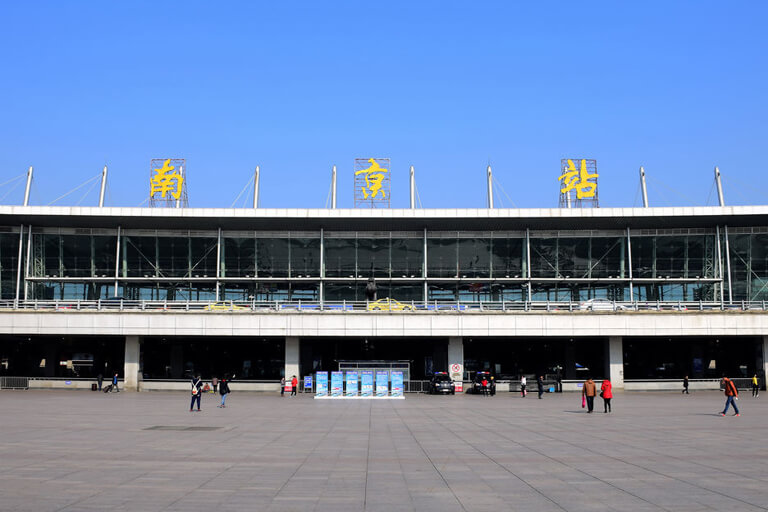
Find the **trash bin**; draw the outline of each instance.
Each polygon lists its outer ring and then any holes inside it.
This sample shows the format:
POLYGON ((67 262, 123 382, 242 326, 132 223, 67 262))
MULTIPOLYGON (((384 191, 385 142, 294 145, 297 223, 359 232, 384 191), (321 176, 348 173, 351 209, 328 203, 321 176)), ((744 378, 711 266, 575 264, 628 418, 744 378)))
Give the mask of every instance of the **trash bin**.
POLYGON ((96 383, 92 383, 91 387, 91 391, 97 391, 98 387, 96 383))

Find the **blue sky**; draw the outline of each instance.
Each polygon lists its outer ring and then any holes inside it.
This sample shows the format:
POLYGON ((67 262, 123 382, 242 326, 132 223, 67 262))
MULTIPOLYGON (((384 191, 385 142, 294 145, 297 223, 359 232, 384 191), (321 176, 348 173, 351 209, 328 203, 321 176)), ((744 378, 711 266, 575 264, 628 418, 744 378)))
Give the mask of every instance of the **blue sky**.
MULTIPOLYGON (((639 206, 637 168, 646 166, 651 206, 714 204, 712 167, 721 167, 728 204, 768 204, 765 175, 768 128, 768 29, 768 4, 761 2, 439 2, 5 2, 0 10, 0 120, 0 183, 36 167, 32 204, 46 204, 97 174, 106 163, 110 170, 108 206, 138 206, 147 196, 150 158, 186 157, 191 207, 229 207, 251 177, 254 166, 261 165, 261 205, 265 207, 324 207, 328 195, 331 165, 339 168, 339 207, 353 206, 353 158, 373 156, 392 158, 392 207, 408 207, 408 166, 415 165, 421 203, 428 208, 485 207, 485 166, 490 162, 504 193, 498 206, 556 207, 560 158, 597 158, 601 206, 639 206)), ((83 198, 86 187, 55 204, 96 204, 98 186, 83 198)), ((16 189, 0 186, 2 204, 19 204, 24 183, 16 189)))

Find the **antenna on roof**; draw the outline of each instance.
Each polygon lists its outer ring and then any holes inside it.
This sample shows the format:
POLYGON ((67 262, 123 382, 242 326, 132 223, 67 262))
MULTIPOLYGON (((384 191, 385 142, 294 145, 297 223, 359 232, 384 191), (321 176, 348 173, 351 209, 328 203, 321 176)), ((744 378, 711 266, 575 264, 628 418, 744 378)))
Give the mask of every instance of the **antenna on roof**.
POLYGON ((336 210, 337 206, 337 168, 335 164, 332 168, 331 203, 331 208, 336 210))
POLYGON ((410 166, 410 209, 415 209, 415 175, 414 166, 410 166))
POLYGON ((254 186, 253 207, 254 209, 258 208, 259 200, 259 190, 260 166, 257 165, 254 172, 254 186))

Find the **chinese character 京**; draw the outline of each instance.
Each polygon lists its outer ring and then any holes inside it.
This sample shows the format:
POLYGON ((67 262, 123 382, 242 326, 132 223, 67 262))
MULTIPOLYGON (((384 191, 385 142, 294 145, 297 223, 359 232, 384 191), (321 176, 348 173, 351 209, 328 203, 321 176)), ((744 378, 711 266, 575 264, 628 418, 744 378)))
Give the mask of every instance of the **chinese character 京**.
POLYGON ((371 198, 375 198, 380 191, 383 198, 387 197, 385 191, 381 190, 384 177, 384 173, 388 172, 388 169, 382 168, 380 166, 372 157, 368 161, 372 165, 368 168, 355 172, 355 176, 365 172, 365 180, 366 186, 361 187, 365 199, 371 198))
POLYGON ((586 160, 582 159, 580 162, 580 169, 577 171, 573 160, 568 159, 568 170, 557 179, 563 181, 564 187, 560 191, 564 194, 573 189, 576 189, 577 199, 590 198, 595 196, 597 183, 588 181, 590 179, 600 177, 597 173, 589 175, 586 164, 586 160))
POLYGON ((173 172, 176 166, 170 165, 170 158, 164 161, 162 168, 156 169, 157 175, 151 177, 150 182, 151 188, 150 197, 153 197, 156 193, 160 192, 162 198, 165 198, 167 193, 170 192, 171 196, 178 200, 181 195, 183 176, 177 172, 173 172))

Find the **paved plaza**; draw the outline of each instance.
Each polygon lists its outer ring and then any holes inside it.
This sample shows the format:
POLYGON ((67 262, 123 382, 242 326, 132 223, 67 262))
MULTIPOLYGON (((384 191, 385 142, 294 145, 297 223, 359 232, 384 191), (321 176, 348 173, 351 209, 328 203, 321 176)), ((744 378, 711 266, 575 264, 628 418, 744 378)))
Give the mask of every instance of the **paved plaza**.
POLYGON ((204 395, 202 412, 188 413, 189 395, 182 393, 98 393, 86 391, 0 391, 2 415, 0 510, 5 511, 363 511, 656 511, 768 511, 768 402, 768 397, 753 399, 746 390, 739 402, 741 417, 719 417, 725 398, 718 392, 701 392, 685 396, 675 393, 617 393, 612 414, 603 414, 601 399, 594 414, 583 413, 579 394, 546 395, 543 400, 506 393, 493 397, 408 395, 403 401, 319 401, 308 395, 292 398, 266 394, 238 393, 236 381, 226 409, 217 408, 218 396, 204 395))

